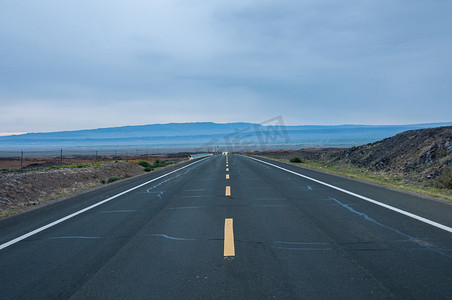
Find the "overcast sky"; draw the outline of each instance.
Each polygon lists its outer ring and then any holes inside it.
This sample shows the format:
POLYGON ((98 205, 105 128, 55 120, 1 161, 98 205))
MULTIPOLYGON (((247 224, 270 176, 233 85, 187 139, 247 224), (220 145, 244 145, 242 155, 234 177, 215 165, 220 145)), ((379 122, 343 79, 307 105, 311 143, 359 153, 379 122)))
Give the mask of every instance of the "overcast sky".
POLYGON ((452 121, 452 0, 350 0, 344 1, 300 0, 182 1, 46 0, 0 0, 0 133, 54 131, 158 123, 211 121, 216 122, 260 122, 281 115, 287 124, 398 124, 452 121))

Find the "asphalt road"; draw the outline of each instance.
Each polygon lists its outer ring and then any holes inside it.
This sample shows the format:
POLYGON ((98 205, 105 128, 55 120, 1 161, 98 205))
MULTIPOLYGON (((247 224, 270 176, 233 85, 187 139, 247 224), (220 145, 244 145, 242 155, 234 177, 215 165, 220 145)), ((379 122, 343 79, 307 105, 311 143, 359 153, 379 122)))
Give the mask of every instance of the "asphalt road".
POLYGON ((139 178, 118 183, 0 222, 0 299, 213 299, 217 298, 254 299, 386 299, 452 299, 452 222, 452 204, 423 198, 278 162, 235 155, 206 158, 186 163, 182 169, 162 170, 139 178))

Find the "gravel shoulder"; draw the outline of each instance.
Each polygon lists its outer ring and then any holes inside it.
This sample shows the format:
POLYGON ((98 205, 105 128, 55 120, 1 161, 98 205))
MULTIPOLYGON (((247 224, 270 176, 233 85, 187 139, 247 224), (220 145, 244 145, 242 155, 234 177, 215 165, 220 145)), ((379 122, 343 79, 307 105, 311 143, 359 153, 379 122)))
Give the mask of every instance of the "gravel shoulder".
POLYGON ((47 166, 49 165, 38 166, 34 169, 26 169, 0 173, 0 218, 5 218, 60 200, 105 184, 109 184, 115 181, 133 177, 146 173, 143 167, 139 165, 137 161, 103 161, 91 163, 71 165, 55 166, 47 166))

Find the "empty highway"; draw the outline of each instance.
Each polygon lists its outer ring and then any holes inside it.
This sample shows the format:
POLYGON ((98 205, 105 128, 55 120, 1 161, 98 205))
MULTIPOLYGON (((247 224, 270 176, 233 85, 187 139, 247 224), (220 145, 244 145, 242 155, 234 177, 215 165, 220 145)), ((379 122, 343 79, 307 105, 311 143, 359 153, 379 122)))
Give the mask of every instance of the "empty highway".
POLYGON ((446 202, 428 199, 267 159, 235 155, 218 155, 193 161, 113 184, 0 222, 0 299, 312 299, 452 299, 452 205, 446 202))

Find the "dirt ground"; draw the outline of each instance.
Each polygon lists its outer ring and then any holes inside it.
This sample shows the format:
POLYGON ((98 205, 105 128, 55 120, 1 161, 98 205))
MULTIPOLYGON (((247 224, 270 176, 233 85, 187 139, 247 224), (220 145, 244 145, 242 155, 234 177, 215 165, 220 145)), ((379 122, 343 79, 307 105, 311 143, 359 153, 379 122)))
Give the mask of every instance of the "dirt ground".
MULTIPOLYGON (((4 171, 12 169, 18 169, 26 167, 31 165, 38 164, 52 164, 57 165, 64 164, 68 164, 87 163, 95 161, 130 160, 138 160, 153 161, 157 159, 164 159, 168 158, 164 155, 141 155, 139 156, 123 156, 119 157, 111 156, 101 156, 97 157, 81 156, 66 156, 62 159, 59 157, 33 157, 25 158, 21 161, 20 157, 10 158, 4 158, 0 157, 0 170, 4 171)), ((181 158, 184 156, 176 155, 175 158, 181 158)))
POLYGON ((156 160, 168 160, 175 163, 187 159, 183 157, 175 157, 150 156, 146 157, 133 157, 136 159, 118 160, 94 160, 87 158, 78 158, 64 159, 63 162, 54 159, 40 158, 27 161, 23 168, 17 169, 17 161, 4 159, 1 160, 0 185, 0 218, 7 217, 57 200, 61 198, 76 194, 110 182, 136 176, 145 173, 144 168, 137 163, 144 160, 151 163, 156 160))

